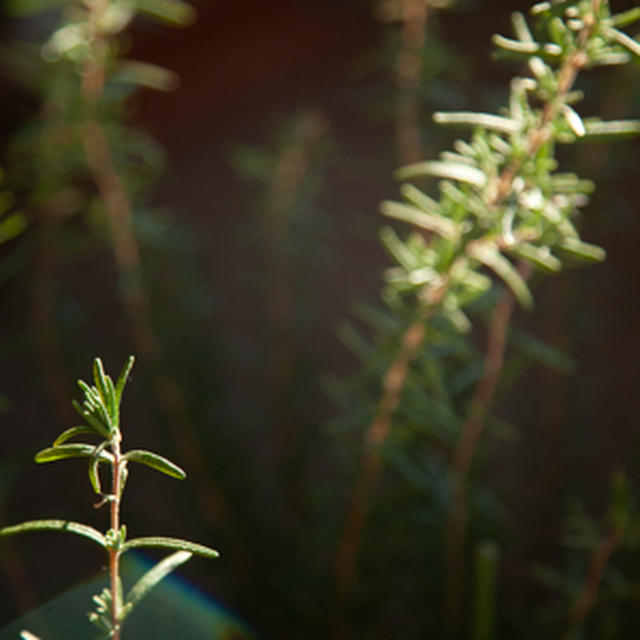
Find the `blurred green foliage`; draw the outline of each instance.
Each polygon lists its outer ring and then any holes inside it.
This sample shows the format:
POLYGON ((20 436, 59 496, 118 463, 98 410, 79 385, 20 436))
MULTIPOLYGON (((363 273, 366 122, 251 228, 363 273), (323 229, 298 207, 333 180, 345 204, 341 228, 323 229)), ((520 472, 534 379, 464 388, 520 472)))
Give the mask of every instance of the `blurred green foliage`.
MULTIPOLYGON (((513 37, 495 36, 496 56, 516 63, 517 74, 506 91, 506 77, 493 78, 469 31, 504 12, 498 31, 508 28, 506 10, 480 2, 385 1, 365 8, 382 23, 377 49, 358 59, 359 83, 346 100, 357 115, 347 125, 329 108, 296 108, 281 127, 270 124, 267 144, 253 143, 242 128, 232 159, 252 213, 229 201, 228 173, 214 176, 204 149, 211 122, 191 124, 191 106, 175 116, 175 127, 197 126, 197 168, 176 168, 219 187, 222 195, 187 215, 198 195, 174 186, 185 202, 175 213, 155 201, 170 192, 171 174, 161 179, 166 159, 155 139, 133 122, 140 89, 175 90, 175 73, 129 57, 140 15, 183 27, 192 23, 196 12, 184 2, 105 2, 98 20, 89 3, 13 2, 7 8, 22 20, 39 12, 49 35, 3 53, 36 112, 14 135, 3 160, 12 197, 2 198, 0 276, 10 284, 3 370, 13 370, 7 421, 18 420, 23 385, 47 387, 26 424, 51 422, 50 404, 67 427, 65 382, 98 350, 110 361, 136 351, 144 401, 132 407, 138 429, 188 468, 196 461, 195 494, 154 498, 173 517, 178 535, 214 538, 224 554, 213 573, 194 573, 195 580, 235 608, 264 638, 345 637, 593 638, 627 638, 637 624, 634 491, 637 469, 615 476, 608 515, 598 520, 587 514, 607 511, 600 481, 614 457, 610 452, 598 478, 581 462, 588 449, 597 461, 602 437, 592 435, 589 389, 601 386, 582 375, 584 334, 596 331, 605 312, 591 298, 596 269, 579 276, 569 267, 602 260, 612 230, 632 227, 635 162, 631 143, 607 144, 639 133, 625 111, 637 112, 637 42, 631 38, 640 12, 587 1, 538 3, 532 19, 513 15, 513 37), (383 306, 367 298, 337 333, 354 357, 346 363, 325 328, 364 295, 352 288, 382 262, 366 255, 379 221, 356 208, 372 193, 391 194, 382 180, 392 164, 399 165, 400 199, 384 201, 381 211, 392 221, 379 234, 392 266, 384 271, 383 306), (368 456, 378 465, 366 492, 352 586, 341 590, 335 564, 359 475, 368 456), (411 354, 382 441, 368 437, 411 326, 425 329, 411 354), (112 184, 105 188, 88 148, 86 123, 98 124, 107 143, 112 184), (487 377, 487 346, 508 300, 499 367, 487 377), (138 260, 124 262, 114 212, 128 211, 127 237, 138 247, 138 260), (369 116, 375 118, 360 156, 349 146, 369 116), (465 462, 460 451, 470 421, 480 425, 465 462), (98 91, 86 85, 97 60, 105 80, 98 91), (458 625, 446 620, 458 588, 458 625), (589 506, 560 516, 577 495, 589 506), (461 129, 470 133, 437 153, 461 129), (575 87, 569 71, 587 68, 575 87), (538 305, 526 315, 512 306, 514 296, 523 308, 538 305), (114 209, 108 194, 125 195, 114 209), (320 396, 320 379, 332 400, 320 396), (557 286, 545 276, 559 272, 557 286), (566 518, 566 540, 558 531, 566 518)), ((152 525, 157 508, 132 493, 130 523, 141 530, 152 525)), ((18 477, 5 487, 6 517, 13 521, 26 515, 11 502, 26 491, 18 477)), ((20 599, 14 567, 5 602, 20 599)), ((27 577, 33 561, 13 548, 27 577)))

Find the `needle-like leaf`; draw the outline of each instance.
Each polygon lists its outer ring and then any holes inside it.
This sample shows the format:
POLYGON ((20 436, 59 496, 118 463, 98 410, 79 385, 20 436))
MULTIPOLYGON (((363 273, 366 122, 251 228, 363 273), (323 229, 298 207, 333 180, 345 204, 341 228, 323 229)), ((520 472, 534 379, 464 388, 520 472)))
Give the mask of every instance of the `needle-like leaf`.
MULTIPOLYGON (((91 457, 94 453, 96 448, 95 445, 85 444, 70 444, 66 445, 56 446, 44 449, 37 453, 34 459, 38 463, 42 463, 55 461, 63 459, 81 457, 91 457)), ((100 459, 109 462, 113 460, 113 456, 108 451, 102 451, 98 454, 100 459)))
POLYGON ((66 520, 52 519, 27 521, 20 524, 6 527, 0 529, 0 536, 8 536, 27 532, 44 530, 67 531, 90 539, 97 543, 102 547, 106 547, 106 542, 104 536, 97 530, 90 526, 75 522, 66 520))
POLYGON ((123 390, 135 361, 135 357, 131 355, 123 367, 118 377, 117 381, 115 385, 115 394, 118 405, 120 404, 123 390))
POLYGON ((128 616, 139 601, 144 597, 163 579, 171 572, 191 558, 193 554, 189 551, 181 550, 176 552, 159 562, 142 576, 131 589, 127 596, 120 619, 122 621, 128 616))
POLYGON ((187 476, 183 469, 166 458, 157 454, 144 450, 133 450, 126 453, 123 457, 126 460, 144 464, 161 472, 178 479, 183 479, 187 476))
POLYGON ((62 444, 68 440, 79 435, 96 435, 96 430, 88 426, 76 426, 65 430, 57 437, 52 446, 56 447, 62 444))
POLYGON ((127 541, 123 546, 123 552, 135 548, 151 547, 181 550, 197 555, 213 559, 219 557, 219 553, 210 547, 185 540, 171 537, 154 536, 148 537, 135 538, 127 541))

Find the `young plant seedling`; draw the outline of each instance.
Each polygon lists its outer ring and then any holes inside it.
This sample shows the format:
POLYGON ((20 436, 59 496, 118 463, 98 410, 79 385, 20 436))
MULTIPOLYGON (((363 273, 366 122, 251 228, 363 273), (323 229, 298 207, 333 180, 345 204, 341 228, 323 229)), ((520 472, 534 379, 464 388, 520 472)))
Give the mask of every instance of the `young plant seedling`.
POLYGON ((134 362, 132 355, 123 368, 115 384, 105 372, 100 358, 94 359, 93 370, 94 386, 79 380, 78 384, 84 394, 84 403, 73 401, 73 406, 84 420, 84 424, 72 427, 61 433, 51 447, 36 453, 35 462, 41 463, 79 457, 88 458, 88 473, 90 482, 99 499, 96 508, 108 505, 110 513, 110 527, 104 534, 90 526, 66 520, 51 519, 30 521, 0 529, 0 536, 40 530, 67 531, 90 539, 105 549, 108 555, 110 586, 94 597, 96 609, 89 613, 89 619, 103 631, 99 637, 119 640, 123 624, 133 609, 144 596, 167 575, 194 555, 215 558, 219 555, 217 551, 203 545, 180 539, 156 536, 127 539, 126 525, 120 523, 120 505, 131 462, 141 463, 175 478, 183 479, 187 476, 180 467, 160 455, 144 450, 132 450, 125 453, 121 450, 120 405, 123 390, 134 362), (126 551, 144 547, 156 547, 170 549, 175 551, 153 567, 124 595, 120 578, 120 558, 126 551), (100 474, 100 464, 110 467, 110 491, 103 490, 100 474), (99 440, 98 444, 69 442, 80 436, 99 440))

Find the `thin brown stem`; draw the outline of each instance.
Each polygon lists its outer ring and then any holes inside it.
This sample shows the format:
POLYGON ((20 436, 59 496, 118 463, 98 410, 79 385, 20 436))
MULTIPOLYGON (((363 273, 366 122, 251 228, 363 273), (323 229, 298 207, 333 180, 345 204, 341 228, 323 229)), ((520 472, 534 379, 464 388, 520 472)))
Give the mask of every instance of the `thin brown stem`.
POLYGON ((403 334, 397 355, 388 369, 383 381, 383 393, 376 414, 365 435, 365 447, 358 477, 350 495, 346 521, 342 537, 339 542, 335 557, 335 573, 337 586, 341 595, 346 598, 355 585, 357 554, 360 540, 366 519, 370 493, 378 476, 381 463, 380 447, 387 439, 391 428, 392 416, 398 404, 410 366, 425 338, 427 309, 424 308, 421 319, 413 323, 403 334))
POLYGON ((580 592, 569 613, 567 632, 563 635, 562 640, 571 640, 573 633, 583 625, 592 609, 597 597, 598 590, 606 567, 611 557, 622 542, 623 535, 621 529, 614 529, 607 536, 603 538, 598 546, 594 551, 591 558, 589 570, 580 592))
MULTIPOLYGON (((371 492, 380 471, 380 448, 387 439, 390 432, 392 416, 398 404, 407 376, 409 367, 422 345, 426 332, 424 325, 424 320, 410 326, 402 337, 398 354, 388 369, 383 386, 383 394, 375 415, 366 432, 365 440, 369 446, 365 450, 357 479, 348 504, 345 526, 337 547, 335 562, 336 583, 343 607, 355 583, 357 555, 366 518, 371 492)), ((540 123, 530 131, 527 152, 523 158, 514 160, 505 167, 489 188, 491 208, 500 206, 511 192, 514 179, 518 174, 526 157, 532 157, 552 136, 551 124, 561 108, 579 72, 589 62, 583 49, 593 27, 590 23, 579 35, 580 47, 569 56, 558 72, 558 91, 556 97, 543 107, 540 123)), ((513 306, 513 298, 509 295, 495 314, 495 328, 489 331, 495 335, 490 342, 485 364, 489 368, 485 371, 476 394, 477 402, 472 402, 472 412, 465 425, 454 460, 454 469, 459 468, 464 478, 475 454, 476 447, 483 430, 484 419, 489 405, 479 403, 492 400, 502 364, 504 345, 504 337, 513 306)), ((444 564, 463 562, 460 545, 464 545, 466 513, 466 481, 456 483, 459 488, 454 491, 449 522, 458 532, 448 544, 447 556, 451 558, 444 564)), ((447 579, 445 598, 445 621, 459 620, 462 608, 461 595, 465 589, 460 579, 447 579)), ((441 289, 429 301, 432 307, 438 306, 446 291, 449 281, 445 276, 441 289)), ((457 575, 462 576, 462 570, 456 570, 457 575)), ((337 632, 336 637, 345 636, 337 632)))
MULTIPOLYGON (((119 535, 120 527, 120 508, 122 489, 121 485, 123 472, 123 464, 120 447, 120 437, 118 433, 111 441, 111 449, 113 457, 112 470, 112 490, 110 498, 110 528, 115 536, 119 535)), ((121 608, 119 583, 120 579, 119 561, 121 551, 117 548, 109 548, 110 583, 111 589, 111 618, 113 631, 113 640, 120 640, 120 618, 121 608)))
POLYGON ((399 161, 404 164, 417 162, 423 157, 421 139, 421 102, 419 94, 422 82, 421 78, 423 69, 422 52, 425 41, 426 25, 429 12, 429 4, 423 0, 397 0, 401 17, 401 36, 402 46, 397 58, 396 67, 396 81, 398 88, 398 97, 396 103, 396 141, 399 161))
MULTIPOLYGON (((424 340, 426 330, 425 321, 431 310, 428 306, 421 310, 419 319, 410 325, 401 338, 399 350, 384 377, 382 395, 374 418, 367 430, 365 437, 365 447, 358 474, 347 503, 347 513, 343 530, 337 545, 334 560, 334 574, 340 603, 337 608, 334 627, 334 637, 339 638, 347 637, 346 618, 343 610, 356 583, 358 550, 366 521, 370 497, 380 471, 381 459, 380 448, 387 438, 391 427, 392 417, 400 398, 410 366, 424 340)), ((401 22, 401 39, 402 45, 397 57, 395 70, 398 95, 396 102, 396 141, 398 156, 401 163, 417 162, 422 156, 420 128, 421 102, 419 97, 422 69, 422 54, 429 8, 425 0, 395 0, 391 7, 392 12, 398 11, 401 22)), ((438 296, 443 295, 447 287, 441 287, 434 295, 433 304, 438 296)))
MULTIPOLYGON (((445 549, 444 624, 449 636, 456 637, 459 632, 462 621, 461 609, 464 587, 464 553, 468 512, 467 491, 467 479, 477 446, 483 433, 487 414, 494 397, 503 365, 506 345, 506 334, 515 303, 515 296, 508 290, 494 310, 488 328, 488 337, 482 377, 475 388, 467 418, 462 427, 458 445, 454 453, 452 464, 452 491, 449 511, 445 527, 445 549)), ((521 268, 521 273, 526 276, 530 270, 528 266, 521 268)))
MULTIPOLYGON (((508 293, 494 313, 491 323, 483 376, 479 382, 453 458, 452 473, 453 485, 449 512, 446 523, 445 574, 443 616, 447 637, 455 638, 459 636, 463 613, 466 525, 468 511, 467 496, 467 480, 469 469, 482 433, 487 412, 494 395, 504 357, 505 337, 514 302, 513 297, 508 293)), ((543 106, 540 123, 530 131, 528 149, 525 157, 531 157, 552 138, 551 124, 557 115, 572 88, 579 73, 588 62, 585 47, 594 25, 592 20, 578 35, 578 48, 570 54, 558 71, 558 89, 555 98, 543 106)), ((512 162, 504 169, 497 180, 493 194, 493 207, 501 204, 510 194, 514 178, 519 174, 524 158, 512 162)), ((593 7, 597 11, 597 0, 594 0, 593 7)))

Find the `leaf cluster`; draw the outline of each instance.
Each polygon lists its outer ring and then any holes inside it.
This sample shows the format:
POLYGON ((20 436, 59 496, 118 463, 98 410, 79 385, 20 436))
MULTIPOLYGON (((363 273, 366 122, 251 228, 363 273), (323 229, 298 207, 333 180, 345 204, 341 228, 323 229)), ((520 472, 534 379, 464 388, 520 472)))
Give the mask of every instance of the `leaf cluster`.
POLYGON ((637 43, 617 28, 640 18, 637 10, 611 16, 606 2, 594 13, 589 2, 563 2, 538 4, 531 10, 537 21, 533 30, 520 12, 512 16, 516 40, 495 36, 496 47, 526 60, 532 76, 513 78, 508 105, 499 114, 456 112, 434 114, 434 121, 447 126, 472 128, 471 140, 456 140, 452 151, 444 151, 439 158, 403 167, 395 173, 400 180, 439 179, 437 198, 408 182, 399 187, 404 201, 382 203, 383 214, 410 224, 416 229, 404 241, 390 228, 383 229, 382 240, 397 265, 387 271, 387 299, 413 294, 421 305, 432 306, 457 329, 464 332, 472 327, 464 309, 492 289, 493 283, 486 272, 492 273, 506 284, 524 307, 531 307, 534 299, 517 265, 527 262, 541 272, 556 273, 570 260, 599 261, 606 255, 603 249, 582 240, 574 224, 578 210, 586 205, 594 184, 572 173, 559 172, 555 149, 556 143, 570 143, 607 137, 622 138, 640 134, 640 121, 603 122, 596 118, 583 120, 573 107, 583 96, 570 86, 580 68, 623 63, 639 53, 637 43))
MULTIPOLYGON (((40 451, 34 456, 37 463, 51 462, 73 458, 88 458, 88 474, 91 485, 101 499, 97 505, 119 503, 128 474, 128 463, 133 462, 140 463, 177 479, 183 479, 187 476, 179 466, 162 456, 146 450, 132 450, 125 453, 121 452, 120 408, 123 391, 134 363, 132 355, 122 369, 115 383, 105 371, 100 357, 95 359, 93 365, 93 385, 79 379, 78 384, 84 395, 83 403, 73 401, 73 406, 83 419, 83 424, 66 429, 54 440, 53 445, 40 451), (103 491, 100 476, 100 464, 111 468, 112 487, 118 487, 118 493, 103 491), (88 435, 99 442, 68 442, 88 435)), ((120 625, 139 600, 167 574, 195 554, 209 558, 218 558, 218 552, 206 546, 177 538, 157 536, 128 539, 126 525, 121 525, 117 530, 109 529, 104 534, 89 525, 60 519, 31 520, 0 529, 0 537, 34 531, 48 530, 72 533, 89 539, 110 553, 119 555, 135 548, 162 548, 172 550, 173 554, 154 567, 135 584, 125 599, 120 593, 116 602, 122 603, 118 619, 120 625)), ((112 594, 106 588, 101 595, 94 598, 98 609, 90 615, 90 620, 106 632, 113 631, 113 621, 109 618, 112 594)))

